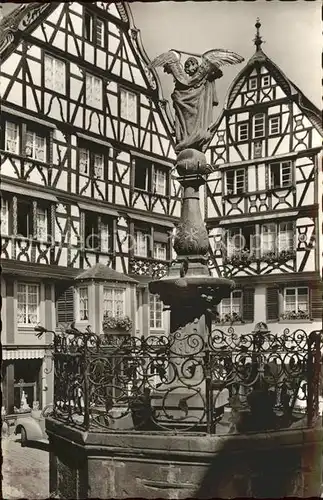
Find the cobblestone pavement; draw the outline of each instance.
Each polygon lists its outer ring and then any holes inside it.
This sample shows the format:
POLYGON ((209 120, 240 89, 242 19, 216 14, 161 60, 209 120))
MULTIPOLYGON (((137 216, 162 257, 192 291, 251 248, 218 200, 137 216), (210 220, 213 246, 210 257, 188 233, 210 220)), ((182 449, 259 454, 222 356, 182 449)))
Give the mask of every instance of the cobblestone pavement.
POLYGON ((6 500, 21 499, 33 500, 36 499, 47 499, 49 496, 49 452, 39 447, 48 448, 44 443, 35 443, 35 448, 33 444, 29 447, 21 448, 20 440, 20 436, 11 435, 2 439, 2 453, 3 457, 2 472, 2 498, 6 500))

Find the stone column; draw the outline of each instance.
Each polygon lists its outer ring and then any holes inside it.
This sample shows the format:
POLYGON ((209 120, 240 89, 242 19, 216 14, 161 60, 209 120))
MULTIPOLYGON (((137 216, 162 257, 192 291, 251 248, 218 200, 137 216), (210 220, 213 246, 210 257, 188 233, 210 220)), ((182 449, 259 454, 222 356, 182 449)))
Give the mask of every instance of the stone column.
POLYGON ((205 363, 204 357, 211 324, 210 310, 224 297, 228 297, 235 283, 227 279, 211 277, 207 264, 209 244, 208 235, 200 210, 199 187, 205 183, 210 169, 202 152, 192 149, 188 149, 181 152, 178 156, 176 165, 179 176, 178 180, 184 188, 184 192, 181 211, 181 219, 177 227, 174 242, 177 259, 170 268, 167 276, 149 284, 150 292, 159 294, 164 304, 170 307, 171 316, 170 323, 170 344, 168 382, 159 387, 154 394, 152 403, 159 413, 158 421, 176 422, 182 427, 188 421, 205 422, 205 410, 207 406, 205 386, 206 382, 203 367, 205 363), (158 394, 161 400, 158 404, 158 394))

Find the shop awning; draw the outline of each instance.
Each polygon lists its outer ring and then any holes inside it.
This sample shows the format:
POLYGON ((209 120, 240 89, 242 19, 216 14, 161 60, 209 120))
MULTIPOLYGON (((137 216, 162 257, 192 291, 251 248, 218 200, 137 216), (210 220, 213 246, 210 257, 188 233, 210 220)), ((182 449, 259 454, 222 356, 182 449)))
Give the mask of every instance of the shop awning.
POLYGON ((2 353, 2 359, 5 360, 31 359, 36 359, 43 358, 45 355, 45 350, 43 349, 12 349, 8 350, 3 348, 2 353))

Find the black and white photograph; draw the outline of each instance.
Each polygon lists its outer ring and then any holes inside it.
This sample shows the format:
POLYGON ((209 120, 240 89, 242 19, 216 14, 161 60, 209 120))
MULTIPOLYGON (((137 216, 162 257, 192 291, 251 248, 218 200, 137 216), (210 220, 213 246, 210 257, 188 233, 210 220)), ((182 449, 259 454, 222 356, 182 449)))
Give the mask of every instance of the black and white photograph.
POLYGON ((2 498, 6 499, 202 499, 323 497, 323 224, 321 2, 300 0, 198 0, 188 1, 36 2, 0 3, 1 297, 1 358, 2 498))

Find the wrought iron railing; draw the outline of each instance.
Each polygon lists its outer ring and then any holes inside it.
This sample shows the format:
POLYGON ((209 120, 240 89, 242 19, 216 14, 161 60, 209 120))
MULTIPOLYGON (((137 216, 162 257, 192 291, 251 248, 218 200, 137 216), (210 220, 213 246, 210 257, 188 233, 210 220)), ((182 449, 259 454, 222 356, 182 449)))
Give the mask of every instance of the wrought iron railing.
POLYGON ((180 330, 168 337, 156 335, 145 338, 114 335, 99 336, 88 330, 83 333, 72 328, 54 336, 53 353, 55 374, 54 383, 54 419, 86 430, 93 429, 105 431, 125 430, 223 433, 242 432, 287 428, 301 419, 304 426, 313 426, 319 414, 319 384, 322 362, 322 331, 314 331, 308 334, 303 330, 290 331, 286 329, 280 334, 272 334, 264 328, 246 335, 237 334, 232 327, 227 330, 214 329, 206 339, 197 333, 188 334, 180 330))

